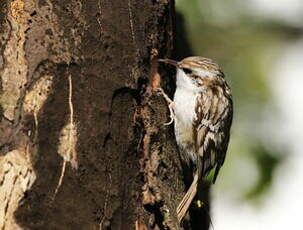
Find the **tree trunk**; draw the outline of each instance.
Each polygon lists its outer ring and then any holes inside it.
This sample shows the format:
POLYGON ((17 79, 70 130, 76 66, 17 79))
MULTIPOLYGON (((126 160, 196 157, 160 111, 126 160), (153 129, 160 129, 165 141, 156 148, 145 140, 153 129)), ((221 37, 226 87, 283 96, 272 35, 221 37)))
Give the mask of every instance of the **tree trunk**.
MULTIPOLYGON (((17 229, 126 229, 180 229, 176 219, 175 209, 184 194, 184 184, 172 127, 163 125, 168 119, 168 110, 164 100, 154 89, 159 83, 155 60, 156 56, 167 57, 171 55, 173 40, 173 19, 174 10, 173 1, 167 0, 150 1, 144 0, 97 0, 91 1, 69 0, 0 0, 0 15, 0 74, 0 116, 0 230, 17 229)), ((168 92, 173 92, 172 81, 162 69, 162 84, 168 92)))

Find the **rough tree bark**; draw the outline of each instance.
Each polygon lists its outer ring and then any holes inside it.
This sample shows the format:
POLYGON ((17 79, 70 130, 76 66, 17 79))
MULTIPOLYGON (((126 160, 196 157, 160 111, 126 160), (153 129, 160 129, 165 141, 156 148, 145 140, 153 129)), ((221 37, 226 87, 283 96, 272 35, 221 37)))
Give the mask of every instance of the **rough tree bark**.
MULTIPOLYGON (((173 1, 167 0, 148 1, 144 0, 88 0, 0 0, 0 75, 0 116, 0 229, 6 230, 17 229, 138 229, 180 229, 176 220, 175 209, 184 192, 181 169, 172 128, 162 125, 168 120, 167 109, 163 98, 153 91, 150 83, 151 61, 156 52, 162 57, 170 57, 173 44, 173 20, 174 10, 173 1)), ((171 79, 164 77, 161 84, 169 91, 173 90, 171 79)))

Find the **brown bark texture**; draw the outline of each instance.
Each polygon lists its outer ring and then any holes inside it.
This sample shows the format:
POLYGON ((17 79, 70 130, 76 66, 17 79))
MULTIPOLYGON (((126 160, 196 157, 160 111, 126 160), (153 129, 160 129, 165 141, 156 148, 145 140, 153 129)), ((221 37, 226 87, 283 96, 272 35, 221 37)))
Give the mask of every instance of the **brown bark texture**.
MULTIPOLYGON (((0 177, 0 230, 37 229, 77 229, 81 230, 110 229, 140 230, 149 229, 181 229, 176 220, 175 210, 184 193, 184 183, 172 126, 163 126, 169 120, 167 107, 163 98, 154 90, 160 82, 156 69, 155 57, 170 57, 173 46, 173 26, 174 6, 172 0, 21 0, 1 0, 0 5, 0 177)), ((160 69, 162 78, 161 85, 169 92, 173 92, 172 82, 167 71, 160 69)))

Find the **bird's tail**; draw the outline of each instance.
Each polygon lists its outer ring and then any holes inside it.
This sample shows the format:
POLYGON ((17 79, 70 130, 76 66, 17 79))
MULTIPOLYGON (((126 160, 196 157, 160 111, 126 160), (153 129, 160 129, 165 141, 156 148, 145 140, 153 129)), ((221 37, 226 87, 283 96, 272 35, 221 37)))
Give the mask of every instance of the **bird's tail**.
POLYGON ((199 174, 197 171, 194 176, 193 181, 190 187, 180 203, 177 208, 177 216, 180 223, 182 223, 181 222, 188 210, 197 192, 198 182, 199 178, 199 174))

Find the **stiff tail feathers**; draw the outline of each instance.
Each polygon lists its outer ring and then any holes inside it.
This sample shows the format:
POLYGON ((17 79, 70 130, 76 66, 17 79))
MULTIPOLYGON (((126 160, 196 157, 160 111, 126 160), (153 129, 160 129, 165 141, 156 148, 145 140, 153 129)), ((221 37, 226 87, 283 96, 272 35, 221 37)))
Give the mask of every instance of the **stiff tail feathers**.
POLYGON ((181 222, 186 214, 197 192, 197 191, 199 176, 197 172, 194 176, 193 181, 190 187, 180 203, 177 208, 177 215, 179 222, 181 222))

